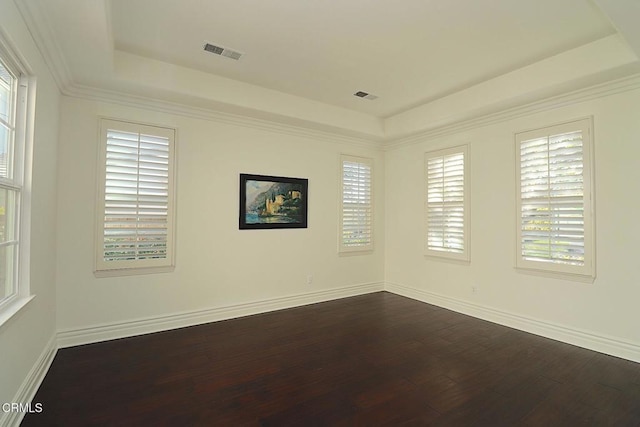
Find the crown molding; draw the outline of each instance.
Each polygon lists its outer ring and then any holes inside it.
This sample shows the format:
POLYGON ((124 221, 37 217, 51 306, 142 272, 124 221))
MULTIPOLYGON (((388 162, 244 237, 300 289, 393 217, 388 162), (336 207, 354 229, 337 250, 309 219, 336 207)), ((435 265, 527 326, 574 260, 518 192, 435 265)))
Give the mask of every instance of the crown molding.
MULTIPOLYGON (((227 112, 216 109, 200 107, 138 95, 86 86, 70 83, 61 89, 63 95, 78 98, 112 103, 132 107, 235 125, 345 145, 388 151, 420 143, 431 139, 506 121, 528 115, 633 90, 640 89, 640 73, 535 101, 486 114, 479 113, 461 120, 457 120, 445 125, 399 138, 389 137, 378 137, 371 135, 354 135, 354 132, 325 125, 299 120, 297 124, 287 123, 295 120, 288 117, 273 114, 268 118, 252 117, 250 111, 244 114, 227 112)), ((270 113, 256 112, 254 114, 268 115, 270 113)))
POLYGON ((536 101, 486 114, 480 113, 470 117, 401 138, 388 138, 382 143, 384 151, 388 151, 421 143, 436 138, 488 125, 507 121, 516 118, 591 100, 629 91, 640 89, 640 73, 594 85, 588 87, 549 97, 536 101))
POLYGON ((420 143, 435 138, 510 120, 515 118, 629 91, 640 89, 640 73, 594 85, 536 101, 486 114, 479 114, 438 127, 400 138, 353 135, 353 132, 315 123, 300 121, 296 124, 285 123, 294 120, 288 117, 272 115, 269 119, 253 117, 248 114, 233 113, 153 98, 75 84, 69 84, 63 87, 61 91, 64 95, 77 98, 113 103, 126 106, 218 122, 329 142, 366 148, 388 151, 420 143))
POLYGON ((495 106, 492 112, 482 111, 470 112, 466 117, 453 120, 449 123, 406 135, 372 135, 334 126, 263 111, 237 107, 212 100, 205 100, 212 105, 202 107, 183 102, 167 101, 157 97, 138 95, 75 83, 47 17, 39 3, 45 0, 14 0, 61 93, 70 97, 107 102, 132 107, 246 127, 344 145, 387 151, 416 144, 436 138, 536 113, 640 88, 640 73, 552 96, 526 103, 521 100, 518 104, 509 106, 495 106))
POLYGON ((29 31, 37 47, 52 75, 60 91, 72 83, 72 76, 63 55, 46 14, 40 8, 31 1, 26 1, 14 0, 14 3, 22 16, 29 31))
POLYGON ((217 122, 306 138, 343 145, 348 145, 371 149, 382 150, 383 139, 372 136, 351 135, 351 131, 335 128, 325 125, 298 120, 298 123, 287 123, 295 120, 287 117, 256 111, 255 114, 270 115, 268 119, 249 116, 250 112, 242 114, 221 111, 216 109, 195 106, 149 97, 110 90, 75 84, 71 84, 64 87, 61 91, 63 95, 75 98, 111 103, 136 108, 141 108, 158 112, 217 122))

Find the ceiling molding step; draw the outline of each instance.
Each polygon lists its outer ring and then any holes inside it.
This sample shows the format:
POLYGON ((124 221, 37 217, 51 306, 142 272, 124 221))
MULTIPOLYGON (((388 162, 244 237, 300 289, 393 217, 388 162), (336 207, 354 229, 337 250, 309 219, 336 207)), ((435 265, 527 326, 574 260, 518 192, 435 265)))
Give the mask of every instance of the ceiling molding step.
POLYGON ((435 138, 470 130, 484 126, 507 121, 516 118, 562 107, 629 91, 640 89, 640 73, 634 75, 591 86, 586 88, 572 91, 567 93, 546 98, 542 100, 506 109, 500 111, 468 118, 435 128, 397 139, 389 139, 382 143, 385 152, 425 142, 435 138))
POLYGON ((383 150, 383 139, 372 136, 361 136, 348 135, 349 131, 315 129, 311 128, 313 124, 306 126, 283 123, 277 121, 258 118, 237 114, 156 99, 147 97, 75 84, 71 84, 64 87, 61 91, 63 95, 75 98, 104 102, 159 112, 212 121, 243 127, 247 127, 282 134, 313 139, 323 142, 333 143, 377 150, 383 150))
POLYGON ((49 69, 58 87, 61 92, 72 84, 73 79, 61 49, 57 42, 47 15, 42 11, 40 7, 31 1, 27 1, 13 0, 23 18, 28 29, 38 49, 49 69))
POLYGON ((299 126, 237 114, 160 100, 146 97, 73 84, 65 87, 62 91, 63 95, 76 98, 105 102, 138 108, 246 127, 295 136, 315 139, 321 141, 372 149, 388 151, 423 142, 436 138, 536 113, 632 90, 640 89, 640 73, 618 79, 526 104, 487 114, 483 114, 457 121, 426 131, 400 138, 377 138, 372 136, 362 137, 347 135, 338 131, 332 131, 313 129, 307 126, 299 126))

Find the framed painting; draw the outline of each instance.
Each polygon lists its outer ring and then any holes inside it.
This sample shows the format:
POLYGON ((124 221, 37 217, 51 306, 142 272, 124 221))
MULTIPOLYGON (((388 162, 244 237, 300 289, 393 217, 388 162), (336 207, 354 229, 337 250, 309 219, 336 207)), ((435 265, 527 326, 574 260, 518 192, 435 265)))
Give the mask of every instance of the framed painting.
POLYGON ((308 188, 308 179, 246 174, 240 174, 240 184, 239 229, 271 229, 294 228, 307 228, 308 188))

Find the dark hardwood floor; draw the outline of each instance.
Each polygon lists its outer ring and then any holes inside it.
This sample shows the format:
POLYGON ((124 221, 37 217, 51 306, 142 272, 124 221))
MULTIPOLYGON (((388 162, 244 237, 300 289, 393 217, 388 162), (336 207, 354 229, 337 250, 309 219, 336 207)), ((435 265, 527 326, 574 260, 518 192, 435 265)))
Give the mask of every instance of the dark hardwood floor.
POLYGON ((34 400, 43 404, 43 413, 26 415, 22 426, 186 426, 190 425, 219 426, 263 425, 268 426, 434 425, 445 426, 640 426, 640 364, 612 357, 504 327, 392 294, 382 292, 276 312, 142 336, 60 350, 34 400))

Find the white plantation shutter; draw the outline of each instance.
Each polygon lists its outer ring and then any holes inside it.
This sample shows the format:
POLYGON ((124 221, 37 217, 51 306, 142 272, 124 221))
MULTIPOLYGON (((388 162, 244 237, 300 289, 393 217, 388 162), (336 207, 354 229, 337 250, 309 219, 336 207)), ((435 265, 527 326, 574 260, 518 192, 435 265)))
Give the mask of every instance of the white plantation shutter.
POLYGON ((161 128, 104 120, 103 124, 104 142, 104 183, 101 204, 101 213, 100 242, 97 262, 98 270, 156 267, 172 265, 173 208, 173 184, 174 130, 161 128))
POLYGON ((466 176, 467 146, 463 146, 425 153, 426 197, 425 215, 426 229, 426 254, 464 260, 468 260, 468 250, 466 176))
POLYGON ((590 240, 591 236, 590 157, 590 120, 581 121, 517 135, 518 171, 519 184, 518 193, 519 210, 518 231, 519 266, 527 268, 546 268, 545 263, 554 271, 583 274, 590 274, 592 262, 590 240))
POLYGON ((341 190, 340 240, 340 252, 369 250, 373 248, 372 193, 372 160, 370 159, 348 156, 341 156, 342 185, 341 190))

